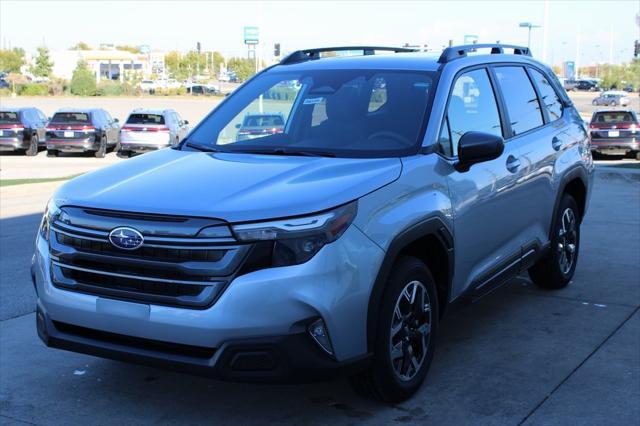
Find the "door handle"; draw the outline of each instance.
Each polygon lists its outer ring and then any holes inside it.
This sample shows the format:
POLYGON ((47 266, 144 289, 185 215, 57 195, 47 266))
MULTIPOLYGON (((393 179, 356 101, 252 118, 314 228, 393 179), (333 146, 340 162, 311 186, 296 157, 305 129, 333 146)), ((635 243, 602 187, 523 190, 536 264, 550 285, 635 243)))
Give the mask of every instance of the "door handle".
POLYGON ((562 146, 562 141, 558 138, 557 137, 553 137, 552 142, 552 146, 554 150, 559 151, 562 146))
POLYGON ((520 160, 512 155, 510 155, 507 159, 506 166, 507 170, 512 173, 515 173, 519 167, 521 163, 520 164, 520 160))

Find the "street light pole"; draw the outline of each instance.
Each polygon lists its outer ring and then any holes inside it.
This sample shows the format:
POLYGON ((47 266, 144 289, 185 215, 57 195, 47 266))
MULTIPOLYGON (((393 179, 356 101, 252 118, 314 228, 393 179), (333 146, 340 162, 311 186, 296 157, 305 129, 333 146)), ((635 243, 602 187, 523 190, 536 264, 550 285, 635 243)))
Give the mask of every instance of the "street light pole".
POLYGON ((527 48, 530 49, 531 37, 531 30, 534 28, 541 28, 541 26, 533 24, 534 23, 528 22, 520 22, 519 27, 528 29, 528 37, 527 48))

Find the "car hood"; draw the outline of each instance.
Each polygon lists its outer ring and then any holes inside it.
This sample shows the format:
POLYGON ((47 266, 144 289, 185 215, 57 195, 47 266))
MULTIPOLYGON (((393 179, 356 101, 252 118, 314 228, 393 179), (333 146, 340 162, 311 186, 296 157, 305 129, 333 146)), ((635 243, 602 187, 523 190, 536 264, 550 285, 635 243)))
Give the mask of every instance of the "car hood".
POLYGON ((399 178, 402 166, 399 158, 368 159, 279 156, 268 155, 194 152, 165 149, 139 156, 76 178, 63 185, 54 196, 58 204, 123 211, 217 218, 231 222, 252 221, 308 214, 332 208, 363 196, 399 178))

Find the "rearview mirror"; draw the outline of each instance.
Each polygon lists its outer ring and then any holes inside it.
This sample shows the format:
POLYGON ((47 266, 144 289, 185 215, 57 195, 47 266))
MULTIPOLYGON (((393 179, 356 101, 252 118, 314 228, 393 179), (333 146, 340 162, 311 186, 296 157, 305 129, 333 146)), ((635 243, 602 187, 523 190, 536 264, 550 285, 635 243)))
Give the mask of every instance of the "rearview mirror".
POLYGON ((460 172, 466 172, 474 164, 492 160, 497 158, 504 152, 504 139, 500 136, 482 132, 471 131, 466 133, 460 138, 458 146, 458 162, 454 167, 460 172))

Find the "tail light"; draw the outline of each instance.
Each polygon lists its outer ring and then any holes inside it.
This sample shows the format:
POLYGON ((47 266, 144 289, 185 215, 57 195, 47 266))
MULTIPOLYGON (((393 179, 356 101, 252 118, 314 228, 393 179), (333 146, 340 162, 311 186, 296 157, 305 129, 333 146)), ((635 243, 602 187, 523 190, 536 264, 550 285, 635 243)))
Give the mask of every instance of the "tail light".
POLYGON ((123 131, 145 132, 170 132, 170 128, 166 127, 141 127, 135 126, 137 127, 129 126, 125 126, 120 129, 123 131))
POLYGON ((93 126, 80 126, 54 125, 50 125, 46 127, 47 132, 48 131, 56 131, 67 130, 90 131, 95 131, 95 127, 93 126))

